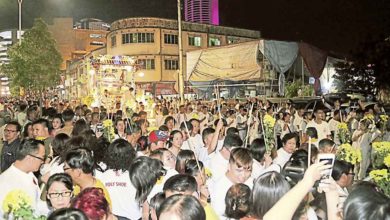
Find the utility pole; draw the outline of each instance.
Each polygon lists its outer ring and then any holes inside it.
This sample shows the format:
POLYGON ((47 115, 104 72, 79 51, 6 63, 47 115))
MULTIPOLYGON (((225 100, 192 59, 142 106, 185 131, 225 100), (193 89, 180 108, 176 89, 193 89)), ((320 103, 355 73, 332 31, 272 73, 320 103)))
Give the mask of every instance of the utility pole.
POLYGON ((19 39, 19 46, 21 43, 22 32, 21 34, 22 21, 21 19, 22 13, 22 6, 23 0, 18 0, 19 12, 19 37, 18 35, 19 39))
POLYGON ((182 36, 182 32, 181 13, 181 1, 179 0, 177 0, 178 19, 178 32, 179 60, 179 87, 180 103, 183 104, 184 104, 184 87, 185 87, 184 83, 183 64, 183 55, 182 36))

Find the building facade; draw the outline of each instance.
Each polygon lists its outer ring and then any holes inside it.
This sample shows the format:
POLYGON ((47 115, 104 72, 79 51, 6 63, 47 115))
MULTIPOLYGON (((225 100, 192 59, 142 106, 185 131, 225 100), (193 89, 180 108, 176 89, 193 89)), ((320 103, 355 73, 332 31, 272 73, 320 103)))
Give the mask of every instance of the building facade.
POLYGON ((53 23, 48 25, 48 29, 52 34, 53 38, 56 40, 58 49, 62 55, 63 61, 61 66, 61 70, 66 70, 66 63, 78 58, 81 58, 89 52, 105 46, 106 44, 106 35, 108 32, 108 27, 105 27, 105 23, 100 21, 96 21, 96 19, 88 20, 82 20, 79 27, 74 25, 73 18, 54 18, 53 23))
POLYGON ((184 0, 184 13, 185 21, 190 22, 202 23, 207 24, 219 25, 219 9, 218 0, 184 0))
MULTIPOLYGON (((18 42, 19 38, 18 37, 18 30, 14 29, 9 29, 11 30, 4 30, 0 32, 0 66, 4 65, 9 63, 8 49, 14 44, 18 42)), ((7 96, 11 95, 10 94, 9 85, 9 78, 2 73, 0 68, 0 97, 7 96)), ((24 32, 22 30, 22 36, 24 32)))
MULTIPOLYGON (((114 55, 125 55, 134 57, 139 64, 137 73, 135 75, 135 82, 174 82, 178 80, 179 59, 178 36, 178 25, 176 20, 156 18, 129 18, 118 20, 112 23, 110 32, 107 35, 107 54, 114 55)), ((251 30, 211 25, 186 22, 182 22, 182 38, 184 59, 183 68, 184 74, 186 69, 185 53, 189 51, 202 49, 237 43, 245 42, 260 38, 260 32, 251 30)))

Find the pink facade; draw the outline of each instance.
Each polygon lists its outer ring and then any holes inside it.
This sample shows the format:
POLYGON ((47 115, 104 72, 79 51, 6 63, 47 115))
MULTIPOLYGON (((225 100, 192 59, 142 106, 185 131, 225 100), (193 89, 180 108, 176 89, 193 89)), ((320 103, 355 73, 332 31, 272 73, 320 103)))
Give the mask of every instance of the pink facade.
POLYGON ((219 13, 218 0, 184 0, 184 9, 185 21, 191 22, 202 23, 208 24, 219 25, 219 13))

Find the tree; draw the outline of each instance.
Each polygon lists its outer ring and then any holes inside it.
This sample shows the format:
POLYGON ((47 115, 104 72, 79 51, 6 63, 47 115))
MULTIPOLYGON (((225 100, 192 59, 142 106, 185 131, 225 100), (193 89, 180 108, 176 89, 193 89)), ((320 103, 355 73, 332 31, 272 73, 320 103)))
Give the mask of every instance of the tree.
POLYGON ((337 63, 336 68, 335 82, 337 88, 342 91, 348 90, 353 91, 358 91, 367 94, 377 95, 377 94, 390 89, 390 84, 388 81, 390 74, 390 38, 383 40, 369 40, 360 46, 358 51, 355 51, 352 55, 351 62, 341 63, 337 63))
POLYGON ((47 88, 54 86, 57 84, 60 78, 60 65, 62 62, 62 57, 56 47, 56 43, 48 29, 46 23, 40 18, 35 19, 33 27, 25 32, 20 45, 16 44, 11 47, 9 51, 9 56, 10 60, 9 64, 3 66, 3 70, 11 80, 11 87, 22 87, 33 92, 39 92, 39 94, 47 88))

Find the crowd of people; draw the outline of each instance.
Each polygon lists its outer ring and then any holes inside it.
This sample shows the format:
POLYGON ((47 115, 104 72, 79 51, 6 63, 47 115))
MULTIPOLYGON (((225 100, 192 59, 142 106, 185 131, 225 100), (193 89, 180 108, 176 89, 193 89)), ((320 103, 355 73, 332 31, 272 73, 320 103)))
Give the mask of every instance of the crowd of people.
POLYGON ((390 199, 367 177, 371 166, 372 143, 377 140, 390 141, 390 124, 386 124, 384 129, 379 129, 375 123, 385 113, 378 103, 372 108, 343 109, 338 100, 330 107, 319 104, 311 110, 285 103, 274 104, 254 98, 243 100, 226 100, 222 98, 214 101, 186 100, 182 106, 178 100, 155 99, 148 104, 140 102, 132 109, 111 111, 102 107, 93 107, 54 100, 48 102, 42 107, 32 100, 9 100, 1 105, 0 117, 1 155, 0 193, 1 217, 12 219, 12 206, 6 204, 9 193, 18 190, 28 196, 33 214, 53 219, 125 220, 152 219, 170 220, 177 219, 199 220, 206 219, 273 219, 344 220, 367 219, 390 219, 390 199), (341 143, 337 129, 338 123, 346 123, 351 136, 351 145, 362 152, 362 161, 357 165, 337 158, 332 166, 325 161, 318 162, 318 154, 336 154, 341 143), (266 115, 275 119, 273 142, 266 143, 263 120, 266 115), (115 134, 110 137, 107 121, 111 121, 115 134), (330 178, 324 174, 332 169, 330 178), (370 120, 365 118, 371 114, 370 120), (270 144, 274 147, 268 150, 270 144))

